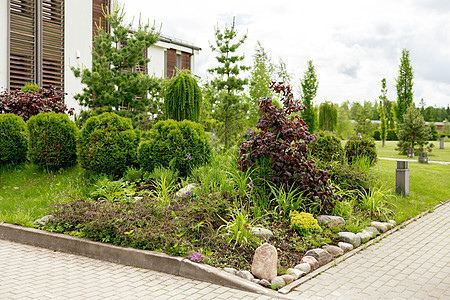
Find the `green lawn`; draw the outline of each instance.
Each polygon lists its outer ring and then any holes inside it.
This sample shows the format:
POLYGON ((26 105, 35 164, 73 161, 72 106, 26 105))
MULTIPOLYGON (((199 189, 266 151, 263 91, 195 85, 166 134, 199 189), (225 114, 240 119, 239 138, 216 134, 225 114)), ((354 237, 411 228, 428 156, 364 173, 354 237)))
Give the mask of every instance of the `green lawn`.
MULTIPOLYGON (((416 157, 411 159, 404 155, 400 155, 395 149, 397 141, 386 141, 384 148, 381 141, 376 141, 377 151, 378 157, 380 157, 406 159, 417 161, 419 159, 416 157)), ((444 143, 444 149, 439 149, 439 141, 433 141, 434 147, 431 152, 428 153, 428 157, 429 161, 445 161, 450 162, 450 142, 444 143)))

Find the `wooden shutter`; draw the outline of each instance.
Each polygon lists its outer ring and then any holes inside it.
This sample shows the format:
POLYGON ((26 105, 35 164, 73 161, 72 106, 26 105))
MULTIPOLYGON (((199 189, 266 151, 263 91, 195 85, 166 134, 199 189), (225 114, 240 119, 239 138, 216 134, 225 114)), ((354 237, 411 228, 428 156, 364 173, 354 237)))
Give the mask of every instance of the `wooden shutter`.
POLYGON ((64 90, 64 0, 43 0, 42 17, 42 86, 47 88, 51 85, 58 90, 64 90))
POLYGON ((181 57, 182 61, 181 66, 182 69, 190 69, 188 70, 192 69, 190 67, 190 59, 191 55, 189 53, 183 52, 182 51, 181 57))
POLYGON ((35 30, 36 26, 35 11, 35 2, 32 0, 10 0, 10 7, 9 11, 10 17, 10 34, 9 41, 10 45, 9 68, 9 83, 10 89, 15 89, 20 88, 24 85, 36 82, 35 72, 36 68, 35 64, 36 50, 36 43, 35 30))
POLYGON ((177 57, 176 50, 174 49, 167 49, 167 62, 166 71, 167 69, 166 77, 170 78, 176 75, 176 61, 177 57))

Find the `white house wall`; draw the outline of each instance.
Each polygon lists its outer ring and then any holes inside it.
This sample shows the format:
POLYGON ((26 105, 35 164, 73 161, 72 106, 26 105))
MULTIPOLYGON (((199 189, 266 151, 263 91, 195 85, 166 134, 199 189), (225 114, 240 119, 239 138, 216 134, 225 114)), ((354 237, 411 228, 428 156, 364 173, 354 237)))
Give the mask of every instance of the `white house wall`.
POLYGON ((165 53, 166 49, 163 47, 158 46, 158 43, 154 44, 156 45, 151 45, 148 50, 148 57, 150 60, 148 64, 148 72, 150 76, 160 77, 164 77, 165 75, 165 53))
POLYGON ((75 109, 75 113, 79 113, 81 111, 81 107, 73 97, 76 94, 82 92, 82 86, 80 78, 75 78, 71 69, 70 68, 71 66, 78 67, 83 66, 91 69, 92 57, 91 59, 92 35, 92 0, 71 0, 65 2, 65 91, 67 94, 65 98, 67 107, 75 109))
POLYGON ((8 0, 0 0, 0 92, 7 88, 8 82, 8 23, 8 0))

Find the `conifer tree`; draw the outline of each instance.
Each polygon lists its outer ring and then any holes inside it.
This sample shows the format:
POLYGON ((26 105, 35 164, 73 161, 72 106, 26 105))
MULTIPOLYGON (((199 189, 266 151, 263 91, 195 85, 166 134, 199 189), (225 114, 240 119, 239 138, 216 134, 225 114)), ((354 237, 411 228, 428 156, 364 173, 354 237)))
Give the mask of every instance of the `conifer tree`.
POLYGON ((399 72, 398 78, 396 80, 397 98, 397 102, 395 106, 395 114, 398 125, 404 122, 403 116, 408 108, 413 102, 413 71, 410 60, 409 55, 409 50, 403 48, 402 52, 402 56, 400 61, 399 72))
POLYGON ((414 107, 414 104, 411 104, 408 108, 406 112, 403 116, 404 122, 399 124, 398 137, 399 141, 397 145, 397 150, 402 154, 406 154, 408 149, 413 149, 423 151, 425 145, 428 144, 428 140, 430 139, 429 130, 425 126, 425 122, 423 117, 420 113, 420 110, 414 107))
POLYGON ((302 118, 306 123, 309 127, 309 132, 313 133, 317 127, 316 122, 316 110, 313 103, 313 100, 317 93, 318 86, 318 82, 314 67, 311 60, 308 63, 308 68, 304 75, 303 79, 301 81, 301 95, 302 103, 306 108, 302 113, 302 118))

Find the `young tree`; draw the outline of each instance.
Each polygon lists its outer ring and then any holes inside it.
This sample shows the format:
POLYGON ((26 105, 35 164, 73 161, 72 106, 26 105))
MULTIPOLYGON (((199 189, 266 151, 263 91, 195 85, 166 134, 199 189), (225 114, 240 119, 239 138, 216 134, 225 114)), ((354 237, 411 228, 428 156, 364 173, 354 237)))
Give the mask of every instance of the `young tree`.
POLYGON ((337 123, 335 133, 334 131, 332 132, 336 134, 342 139, 346 139, 354 135, 354 131, 353 129, 354 125, 351 122, 350 118, 350 114, 349 101, 347 100, 338 107, 338 112, 337 123))
POLYGON ((319 109, 319 128, 322 130, 328 131, 332 131, 336 128, 337 122, 337 110, 336 105, 330 102, 326 101, 326 102, 320 104, 319 109))
POLYGON ((400 61, 399 72, 398 78, 396 80, 397 98, 397 102, 395 106, 395 112, 397 123, 398 125, 404 122, 403 116, 408 108, 413 102, 413 71, 410 60, 409 55, 409 50, 403 48, 402 52, 402 56, 400 61))
POLYGON ((277 77, 277 81, 280 82, 282 82, 286 85, 290 85, 292 80, 292 75, 287 69, 286 63, 280 58, 279 57, 279 61, 278 65, 275 66, 275 73, 277 77))
POLYGON ((143 110, 149 102, 147 95, 150 90, 157 87, 158 83, 147 74, 143 74, 142 69, 150 60, 144 58, 144 52, 151 45, 157 42, 159 34, 154 27, 150 28, 148 24, 144 25, 140 20, 136 31, 131 30, 131 23, 127 25, 123 24, 124 15, 123 8, 119 7, 117 1, 113 1, 111 5, 111 11, 106 7, 104 17, 111 28, 110 32, 105 31, 99 26, 98 35, 94 37, 92 52, 92 69, 71 67, 76 77, 81 78, 81 82, 86 85, 82 93, 75 95, 75 99, 79 101, 81 105, 91 108, 103 107, 119 109, 121 107, 143 110))
POLYGON ((237 93, 243 90, 248 81, 247 79, 238 78, 240 72, 248 70, 249 67, 238 64, 244 59, 244 55, 235 55, 238 48, 245 42, 247 35, 235 41, 237 34, 235 27, 235 20, 233 17, 233 22, 229 28, 226 24, 223 33, 217 26, 215 29, 215 45, 210 44, 211 50, 218 53, 216 57, 219 66, 208 70, 211 73, 216 75, 216 78, 212 81, 212 85, 219 91, 224 91, 224 93, 220 93, 218 97, 214 99, 213 107, 214 111, 214 118, 223 123, 223 132, 225 144, 225 148, 229 147, 231 138, 233 134, 244 126, 245 122, 243 122, 247 113, 248 105, 242 101, 242 97, 237 93))
POLYGON ((362 107, 360 104, 360 109, 358 113, 356 118, 356 122, 355 131, 359 133, 363 134, 367 136, 372 136, 374 130, 373 126, 371 122, 371 116, 372 104, 368 101, 364 101, 364 105, 362 107))
POLYGON ((387 93, 386 80, 384 77, 381 82, 382 85, 381 90, 381 95, 379 96, 379 100, 378 111, 380 118, 380 134, 382 142, 382 146, 384 147, 387 134, 387 120, 386 116, 387 104, 388 99, 387 98, 387 93))
POLYGON ((420 110, 414 107, 414 104, 411 104, 403 116, 404 123, 399 124, 398 137, 399 141, 397 145, 397 150, 399 150, 400 154, 406 154, 408 148, 417 149, 422 152, 424 147, 427 144, 430 137, 429 134, 429 130, 425 126, 425 122, 423 117, 420 113, 420 110))
POLYGON ((317 126, 316 119, 316 110, 313 103, 313 100, 317 93, 318 86, 318 82, 314 67, 311 60, 308 63, 308 68, 304 75, 303 79, 301 81, 301 95, 302 103, 306 108, 302 113, 302 117, 303 119, 309 127, 309 131, 312 133, 314 132, 317 126))

